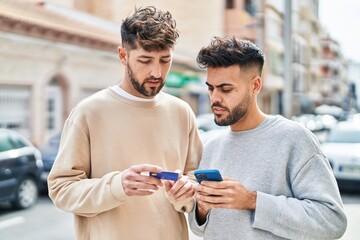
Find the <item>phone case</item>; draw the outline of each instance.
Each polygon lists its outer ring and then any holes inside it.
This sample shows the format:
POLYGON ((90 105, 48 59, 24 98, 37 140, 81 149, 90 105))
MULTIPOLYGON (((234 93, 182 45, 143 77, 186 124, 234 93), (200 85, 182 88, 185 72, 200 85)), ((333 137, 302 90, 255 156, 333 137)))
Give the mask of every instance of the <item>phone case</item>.
POLYGON ((211 181, 221 181, 223 180, 221 175, 219 171, 215 169, 209 169, 207 170, 196 170, 194 173, 195 176, 199 184, 200 183, 204 180, 211 181))

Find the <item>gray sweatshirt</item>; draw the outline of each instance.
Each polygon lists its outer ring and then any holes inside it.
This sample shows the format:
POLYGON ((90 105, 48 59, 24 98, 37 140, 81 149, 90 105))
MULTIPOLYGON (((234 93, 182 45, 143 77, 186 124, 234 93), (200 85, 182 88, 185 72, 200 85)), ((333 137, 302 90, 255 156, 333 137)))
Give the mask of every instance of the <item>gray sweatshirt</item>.
POLYGON ((308 130, 296 123, 279 116, 268 116, 264 122, 254 129, 245 131, 233 132, 228 129, 206 143, 199 169, 218 169, 224 177, 234 178, 249 189, 257 192, 256 211, 227 209, 211 209, 207 217, 207 222, 200 227, 197 223, 194 209, 189 215, 190 226, 193 232, 207 240, 244 239, 298 239, 337 239, 343 235, 347 226, 347 222, 337 184, 328 161, 321 151, 316 137, 308 130))

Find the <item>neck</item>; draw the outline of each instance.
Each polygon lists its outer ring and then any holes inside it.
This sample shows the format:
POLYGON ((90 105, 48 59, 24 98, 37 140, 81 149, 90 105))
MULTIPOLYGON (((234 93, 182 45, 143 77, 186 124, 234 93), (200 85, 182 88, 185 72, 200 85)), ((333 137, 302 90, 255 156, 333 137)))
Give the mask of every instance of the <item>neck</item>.
POLYGON ((146 99, 152 99, 155 97, 153 96, 149 97, 141 94, 133 87, 129 79, 124 79, 117 85, 126 92, 136 97, 146 99))
POLYGON ((248 130, 256 128, 258 126, 266 119, 267 115, 265 114, 256 106, 254 109, 248 111, 246 115, 237 122, 234 124, 230 126, 231 130, 235 132, 248 130))

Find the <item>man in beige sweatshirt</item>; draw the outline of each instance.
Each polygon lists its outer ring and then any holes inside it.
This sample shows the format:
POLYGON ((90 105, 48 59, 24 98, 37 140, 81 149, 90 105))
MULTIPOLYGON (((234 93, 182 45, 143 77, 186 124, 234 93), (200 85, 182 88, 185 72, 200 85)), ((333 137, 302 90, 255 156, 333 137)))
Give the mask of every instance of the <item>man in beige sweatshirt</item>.
POLYGON ((59 152, 48 178, 49 196, 58 208, 73 213, 75 217, 76 238, 81 240, 96 239, 100 240, 137 239, 188 239, 188 231, 184 212, 189 212, 193 206, 193 189, 189 179, 186 175, 196 169, 201 157, 202 145, 195 121, 195 116, 188 104, 177 98, 161 92, 172 61, 173 48, 179 35, 175 23, 170 13, 158 10, 153 7, 138 8, 133 15, 125 19, 121 27, 122 46, 117 49, 121 63, 125 66, 125 74, 120 84, 98 92, 82 101, 73 109, 64 125, 59 152), (176 182, 160 180, 152 176, 144 175, 144 172, 174 171, 178 169, 183 173, 176 182))

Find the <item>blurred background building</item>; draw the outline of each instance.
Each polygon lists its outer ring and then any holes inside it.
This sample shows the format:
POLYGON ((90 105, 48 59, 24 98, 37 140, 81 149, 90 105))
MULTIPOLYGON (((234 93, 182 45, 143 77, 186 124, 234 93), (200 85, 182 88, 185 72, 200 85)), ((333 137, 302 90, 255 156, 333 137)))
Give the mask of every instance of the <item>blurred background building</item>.
POLYGON ((200 0, 189 3, 173 0, 160 0, 156 1, 144 0, 135 1, 129 0, 76 0, 50 1, 0 0, 0 127, 15 129, 23 133, 37 145, 41 145, 50 137, 61 130, 65 120, 72 108, 83 98, 101 89, 117 84, 123 75, 123 68, 117 57, 117 47, 120 42, 120 26, 123 19, 134 11, 135 7, 152 5, 171 12, 176 20, 181 35, 175 50, 173 65, 168 76, 164 91, 183 99, 189 103, 196 114, 210 112, 205 82, 205 72, 197 66, 195 59, 200 48, 208 44, 214 35, 232 35, 253 41, 265 51, 266 61, 263 77, 264 84, 259 100, 260 106, 267 114, 281 114, 287 117, 304 113, 311 113, 318 105, 329 104, 349 109, 360 105, 356 100, 359 93, 359 64, 349 63, 342 57, 341 46, 322 29, 318 16, 319 0, 296 0, 290 1, 291 12, 286 9, 286 0, 200 0), (290 39, 290 44, 285 44, 286 34, 290 39), (284 61, 290 56, 289 65, 284 61), (289 101, 284 101, 284 96, 288 96, 289 101), (284 109, 291 109, 288 114, 284 109), (291 74, 285 74, 288 69, 291 74), (352 70, 348 72, 350 65, 352 70))

